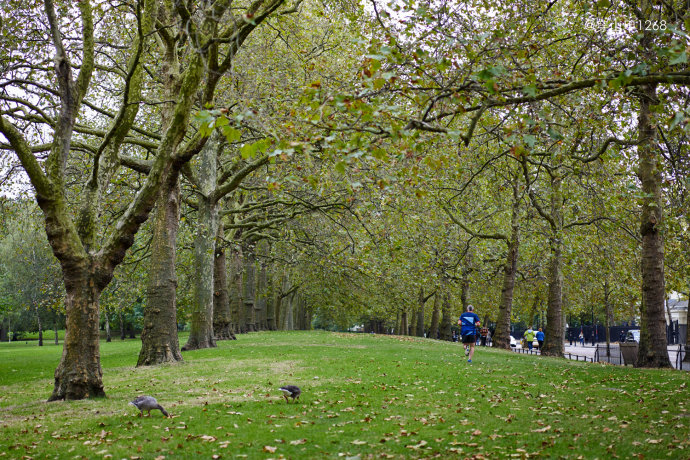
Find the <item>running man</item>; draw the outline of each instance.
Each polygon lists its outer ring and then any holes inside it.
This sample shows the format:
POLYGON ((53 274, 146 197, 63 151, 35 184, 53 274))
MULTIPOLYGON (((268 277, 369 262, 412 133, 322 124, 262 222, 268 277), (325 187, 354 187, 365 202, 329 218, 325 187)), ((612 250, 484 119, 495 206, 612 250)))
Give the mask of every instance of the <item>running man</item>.
POLYGON ((474 308, 472 305, 468 305, 467 310, 459 318, 458 323, 461 327, 461 331, 462 341, 465 346, 465 353, 468 358, 468 363, 471 363, 475 347, 477 336, 477 329, 480 325, 480 318, 473 312, 474 308))

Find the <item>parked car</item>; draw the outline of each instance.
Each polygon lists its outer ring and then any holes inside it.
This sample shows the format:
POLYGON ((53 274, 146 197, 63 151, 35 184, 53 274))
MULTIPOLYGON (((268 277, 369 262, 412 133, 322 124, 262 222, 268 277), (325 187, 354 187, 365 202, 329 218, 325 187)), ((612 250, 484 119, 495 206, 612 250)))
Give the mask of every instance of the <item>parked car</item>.
POLYGON ((630 342, 634 342, 639 343, 640 339, 640 331, 639 329, 637 330, 631 330, 627 331, 626 335, 625 340, 626 343, 630 342))

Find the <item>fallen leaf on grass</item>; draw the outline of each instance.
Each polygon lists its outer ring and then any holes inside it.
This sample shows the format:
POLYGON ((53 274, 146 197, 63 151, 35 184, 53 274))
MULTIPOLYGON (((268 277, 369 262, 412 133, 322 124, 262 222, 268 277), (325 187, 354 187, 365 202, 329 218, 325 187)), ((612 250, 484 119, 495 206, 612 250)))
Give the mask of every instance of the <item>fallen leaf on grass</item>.
POLYGON ((355 440, 351 442, 351 444, 358 445, 363 445, 368 444, 366 443, 368 442, 359 440, 355 440))
POLYGON ((290 441, 290 444, 293 445, 299 445, 304 444, 308 441, 307 440, 303 438, 304 439, 301 439, 290 441))
POLYGON ((263 447, 263 451, 265 452, 272 453, 276 452, 277 448, 278 447, 270 446, 267 445, 263 447))
POLYGON ((213 436, 206 435, 202 435, 200 438, 205 441, 208 442, 215 442, 217 438, 213 436))
POLYGON ((427 441, 423 440, 422 440, 417 443, 418 444, 411 445, 407 445, 406 448, 413 449, 415 450, 427 445, 427 441))
POLYGON ((538 433, 542 433, 547 431, 551 429, 551 427, 552 426, 548 425, 544 427, 543 428, 531 430, 533 432, 538 433))

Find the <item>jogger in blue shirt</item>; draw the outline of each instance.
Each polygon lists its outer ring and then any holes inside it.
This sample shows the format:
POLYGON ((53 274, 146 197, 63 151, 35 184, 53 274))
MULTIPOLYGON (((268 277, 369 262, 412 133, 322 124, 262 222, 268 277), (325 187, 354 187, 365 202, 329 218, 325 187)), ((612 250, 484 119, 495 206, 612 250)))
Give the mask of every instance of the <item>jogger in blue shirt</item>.
POLYGON ((472 305, 468 305, 466 312, 462 313, 457 324, 461 326, 462 343, 465 345, 465 354, 468 355, 468 362, 471 364, 477 337, 477 329, 480 324, 480 318, 473 312, 474 308, 472 305))

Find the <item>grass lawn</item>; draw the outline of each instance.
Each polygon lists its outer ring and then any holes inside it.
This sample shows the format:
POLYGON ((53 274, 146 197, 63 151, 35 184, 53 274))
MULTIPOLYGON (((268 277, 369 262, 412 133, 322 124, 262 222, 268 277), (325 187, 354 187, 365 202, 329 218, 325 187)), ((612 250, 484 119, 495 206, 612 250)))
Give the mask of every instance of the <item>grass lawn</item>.
POLYGON ((480 348, 469 365, 459 344, 404 337, 316 332, 269 332, 238 335, 238 341, 220 342, 218 348, 184 353, 185 363, 148 368, 134 368, 141 341, 131 340, 100 344, 107 399, 45 403, 52 390, 52 375, 63 346, 16 343, 0 343, 0 458, 9 458, 259 458, 507 458, 545 457, 552 458, 690 458, 690 413, 686 408, 688 373, 668 370, 644 370, 562 360, 480 348), (128 402, 141 393, 155 396, 174 418, 166 419, 158 410, 143 419, 128 402), (297 384, 303 391, 300 403, 287 405, 278 387, 284 384, 297 384))

